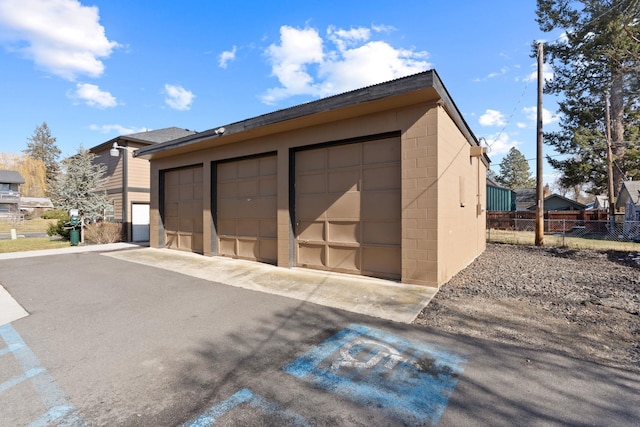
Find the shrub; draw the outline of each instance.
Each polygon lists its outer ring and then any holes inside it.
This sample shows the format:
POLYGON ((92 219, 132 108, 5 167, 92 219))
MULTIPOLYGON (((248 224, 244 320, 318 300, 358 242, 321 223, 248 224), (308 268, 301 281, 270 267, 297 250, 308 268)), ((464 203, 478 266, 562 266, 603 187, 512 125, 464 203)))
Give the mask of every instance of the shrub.
POLYGON ((66 221, 69 221, 69 217, 67 212, 63 210, 59 209, 54 209, 56 210, 49 210, 44 212, 39 216, 43 219, 66 219, 66 221))
POLYGON ((117 242, 122 241, 123 231, 122 224, 118 223, 102 222, 96 222, 85 227, 84 239, 88 243, 100 244, 117 242))
POLYGON ((67 215, 66 217, 58 219, 56 223, 49 224, 47 231, 48 236, 52 236, 59 235, 62 239, 66 240, 70 240, 70 232, 69 223, 70 219, 67 215))

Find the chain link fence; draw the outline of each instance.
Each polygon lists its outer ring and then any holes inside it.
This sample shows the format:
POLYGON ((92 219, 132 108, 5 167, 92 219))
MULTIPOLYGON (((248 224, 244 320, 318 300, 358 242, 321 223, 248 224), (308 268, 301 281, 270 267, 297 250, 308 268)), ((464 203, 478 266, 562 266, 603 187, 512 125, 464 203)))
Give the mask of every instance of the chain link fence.
MULTIPOLYGON (((544 246, 550 246, 601 249, 634 250, 640 251, 640 221, 615 222, 571 219, 544 219, 544 246)), ((492 242, 525 244, 535 244, 535 219, 505 218, 487 218, 487 241, 492 242)))

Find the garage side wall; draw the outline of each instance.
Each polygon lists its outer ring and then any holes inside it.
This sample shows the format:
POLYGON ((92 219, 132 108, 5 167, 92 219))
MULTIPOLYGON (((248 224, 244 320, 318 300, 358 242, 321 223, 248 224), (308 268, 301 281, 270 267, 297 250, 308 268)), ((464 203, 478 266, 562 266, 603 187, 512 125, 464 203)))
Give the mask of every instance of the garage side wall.
POLYGON ((438 251, 439 256, 437 281, 439 285, 444 284, 457 273, 471 263, 486 247, 485 231, 486 217, 486 167, 480 157, 473 156, 471 147, 451 118, 443 108, 438 108, 438 134, 439 138, 438 153, 438 251))

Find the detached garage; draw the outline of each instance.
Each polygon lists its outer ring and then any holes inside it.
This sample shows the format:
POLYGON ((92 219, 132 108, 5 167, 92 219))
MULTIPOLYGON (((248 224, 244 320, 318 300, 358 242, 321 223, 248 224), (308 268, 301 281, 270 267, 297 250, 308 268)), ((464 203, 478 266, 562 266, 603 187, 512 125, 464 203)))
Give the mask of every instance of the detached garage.
POLYGON ((434 71, 430 71, 308 103, 138 150, 136 156, 151 160, 150 246, 195 252, 208 256, 224 256, 269 263, 284 267, 302 267, 371 276, 430 286, 440 286, 485 250, 485 179, 488 159, 434 71))

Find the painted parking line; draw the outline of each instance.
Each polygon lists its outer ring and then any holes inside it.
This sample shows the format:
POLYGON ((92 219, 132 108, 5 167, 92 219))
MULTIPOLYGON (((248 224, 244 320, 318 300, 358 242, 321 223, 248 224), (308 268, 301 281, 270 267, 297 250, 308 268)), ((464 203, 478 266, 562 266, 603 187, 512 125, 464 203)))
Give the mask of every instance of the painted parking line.
POLYGON ((182 427, 205 427, 212 426, 222 416, 228 413, 240 405, 247 404, 262 411, 267 414, 272 415, 278 415, 281 419, 286 421, 287 425, 302 427, 311 426, 304 418, 292 411, 288 410, 280 405, 269 401, 263 397, 255 393, 248 389, 242 389, 224 401, 212 407, 194 419, 182 425, 182 427))
POLYGON ((0 356, 13 355, 21 367, 23 372, 17 376, 0 384, 0 394, 10 388, 27 380, 31 381, 32 385, 46 407, 46 412, 28 425, 32 427, 43 427, 55 422, 59 426, 87 426, 77 411, 69 401, 62 390, 15 330, 10 323, 0 326, 0 336, 7 346, 0 350, 0 356))
POLYGON ((466 358, 450 350, 424 342, 409 341, 399 336, 354 323, 282 368, 293 376, 364 406, 377 408, 407 424, 437 424, 462 373, 466 358))

